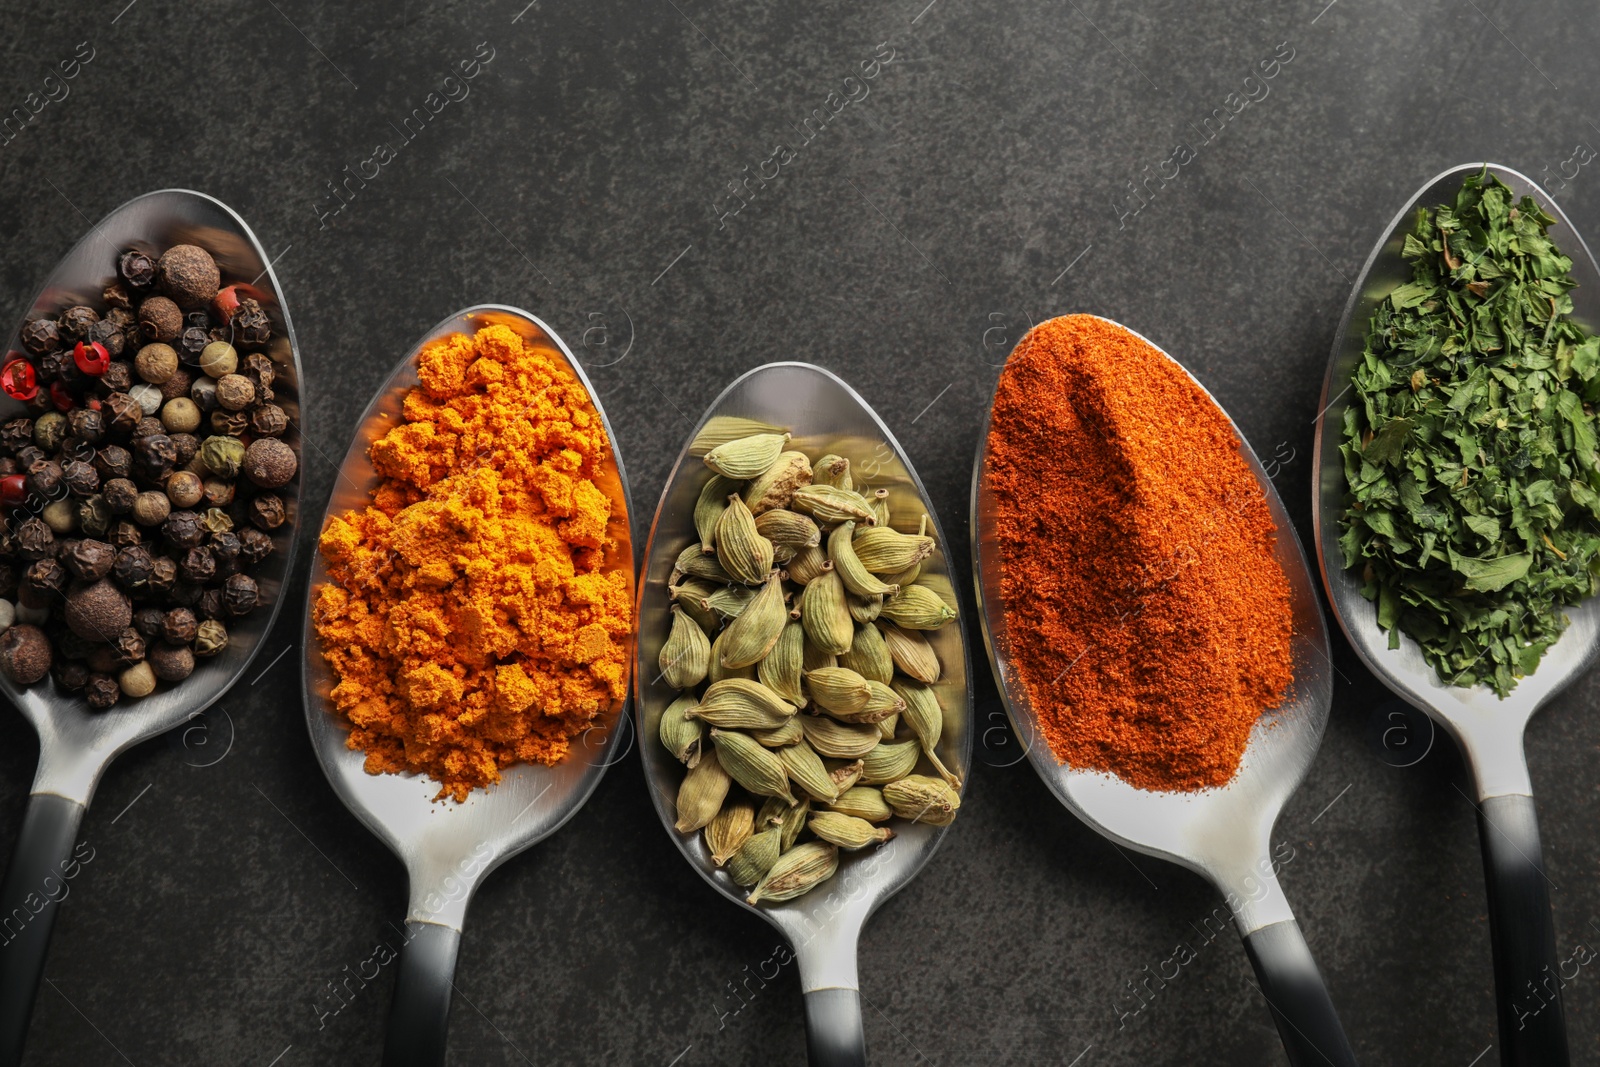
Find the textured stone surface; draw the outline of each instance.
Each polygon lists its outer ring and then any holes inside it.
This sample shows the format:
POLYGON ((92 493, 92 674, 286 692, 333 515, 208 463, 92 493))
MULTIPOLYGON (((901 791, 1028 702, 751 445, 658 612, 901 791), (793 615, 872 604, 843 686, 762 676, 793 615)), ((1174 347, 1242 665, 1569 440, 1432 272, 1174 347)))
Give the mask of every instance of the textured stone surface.
MULTIPOLYGON (((809 359, 841 373, 878 409, 912 455, 962 559, 971 458, 999 362, 1029 320, 1081 309, 1123 320, 1179 356, 1229 409, 1276 476, 1304 537, 1309 533, 1311 425, 1338 311, 1379 229, 1422 181, 1451 164, 1488 157, 1541 177, 1599 138, 1592 63, 1600 28, 1578 0, 1523 6, 1492 0, 1108 3, 946 0, 859 4, 601 3, 201 4, 9 5, 0 107, 16 106, 86 39, 95 57, 0 153, 0 305, 18 314, 44 274, 89 224, 131 194, 172 185, 206 190, 239 210, 279 262, 308 372, 307 500, 320 505, 367 395, 421 331, 465 304, 499 300, 543 315, 577 347, 619 433, 641 534, 689 424, 732 376, 770 359, 809 359), (1284 40, 1294 60, 1140 212, 1118 224, 1122 184, 1161 163, 1284 40), (482 41, 494 54, 460 98, 402 135, 403 122, 482 41), (726 183, 760 171, 781 140, 796 154, 737 214, 726 183), (329 188, 383 143, 394 153, 336 215, 329 188), (894 58, 869 81, 845 84, 877 52, 894 58)), ((199 733, 147 743, 113 765, 82 828, 95 853, 63 906, 36 1011, 28 1064, 377 1064, 392 967, 330 1014, 329 984, 360 968, 405 909, 403 869, 335 800, 312 756, 303 723, 296 662, 301 624, 302 580, 259 662, 199 733)), ((1031 771, 989 734, 961 818, 930 866, 868 924, 859 959, 873 1063, 1277 1064, 1283 1055, 1232 932, 1218 938, 1119 1030, 1131 993, 1220 902, 1196 876, 1115 849, 1058 807, 1031 771)), ((793 966, 765 986, 747 978, 772 957, 778 935, 713 894, 683 862, 651 812, 636 756, 627 757, 565 830, 489 878, 470 911, 450 1042, 452 1064, 802 1062, 804 1038, 793 966)), ((1489 943, 1474 821, 1462 764, 1446 739, 1405 770, 1380 763, 1367 736, 1393 706, 1341 642, 1334 712, 1321 756, 1277 828, 1295 856, 1282 875, 1363 1063, 1465 1067, 1494 1041, 1489 943)), ((1596 680, 1590 677, 1538 717, 1529 738, 1562 955, 1600 935, 1596 680)), ((37 752, 29 729, 0 716, 0 850, 10 851, 37 752)), ((1600 977, 1585 968, 1566 993, 1578 1063, 1600 1057, 1600 977)), ((1557 197, 1591 235, 1600 231, 1600 170, 1587 165, 1557 197)), ((979 733, 1001 721, 993 687, 979 669, 979 733)))

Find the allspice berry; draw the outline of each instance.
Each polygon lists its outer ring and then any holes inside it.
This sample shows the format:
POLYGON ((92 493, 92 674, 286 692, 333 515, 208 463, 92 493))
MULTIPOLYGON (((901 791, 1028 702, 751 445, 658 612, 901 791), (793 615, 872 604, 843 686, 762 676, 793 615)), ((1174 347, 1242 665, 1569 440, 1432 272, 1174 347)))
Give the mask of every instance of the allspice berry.
POLYGON ((166 382, 179 368, 179 356, 174 348, 164 343, 152 343, 142 347, 135 357, 134 368, 141 380, 156 385, 166 382))
POLYGON ((134 521, 145 527, 157 526, 165 522, 170 513, 170 502, 164 492, 146 491, 138 494, 132 510, 134 521))
POLYGON ((241 411, 249 407, 255 402, 256 394, 255 386, 250 379, 242 375, 236 373, 224 375, 217 380, 217 399, 221 408, 230 411, 241 411))
POLYGON ((161 410, 160 418, 169 433, 191 433, 200 427, 201 413, 199 408, 189 397, 177 397, 166 402, 161 410))
POLYGON ((174 301, 164 296, 150 296, 142 301, 138 310, 138 320, 141 333, 147 340, 169 344, 177 338, 183 327, 183 314, 174 301))
POLYGON ((49 671, 53 659, 51 642, 42 629, 28 624, 15 624, 0 635, 0 669, 14 684, 26 686, 41 680, 49 671))
POLYGON ((189 676, 194 668, 194 655, 186 645, 159 644, 148 650, 146 661, 156 678, 168 682, 178 682, 189 676))
POLYGON ((180 508, 192 508, 204 498, 204 484, 199 476, 188 470, 178 470, 167 479, 165 488, 166 494, 172 504, 180 508))
POLYGON ((94 583, 74 588, 67 596, 64 613, 65 621, 74 634, 91 641, 108 641, 129 627, 132 621, 132 605, 127 595, 109 580, 104 578, 94 583))
POLYGON ((180 397, 187 397, 194 379, 188 371, 180 367, 163 383, 159 387, 162 398, 164 402, 180 397))
POLYGON ((136 699, 149 695, 156 688, 156 677, 151 667, 147 662, 141 661, 125 669, 118 677, 118 685, 124 695, 136 699))
POLYGON ((280 439, 272 437, 262 437, 252 442, 247 448, 243 465, 244 474, 256 485, 266 488, 278 488, 288 483, 297 471, 298 461, 291 447, 280 439))
POLYGON ((232 345, 224 341, 213 341, 202 350, 199 360, 199 367, 209 378, 218 379, 237 370, 238 364, 237 352, 232 345))
POLYGON ((215 297, 220 287, 220 272, 215 261, 209 253, 196 245, 180 244, 171 247, 162 254, 156 265, 156 276, 160 288, 182 308, 202 307, 215 297))

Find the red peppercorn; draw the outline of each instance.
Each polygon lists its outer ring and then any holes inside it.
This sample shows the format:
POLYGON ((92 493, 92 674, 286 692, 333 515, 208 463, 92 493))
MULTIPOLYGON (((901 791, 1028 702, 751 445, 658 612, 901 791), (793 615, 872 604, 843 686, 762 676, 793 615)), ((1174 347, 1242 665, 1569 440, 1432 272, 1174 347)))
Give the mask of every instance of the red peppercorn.
POLYGON ((39 392, 34 368, 30 362, 25 359, 17 359, 8 363, 0 371, 0 386, 8 396, 23 402, 32 400, 39 392))
POLYGON ((26 476, 21 474, 13 474, 0 477, 0 501, 8 505, 17 505, 22 503, 27 499, 26 476))
POLYGON ((58 380, 50 384, 49 395, 57 410, 65 412, 71 409, 76 404, 65 384, 58 380))
POLYGON ((224 324, 230 322, 233 312, 238 308, 241 298, 240 287, 235 285, 222 288, 212 300, 212 307, 218 319, 224 324))
POLYGON ((104 374, 109 367, 110 357, 106 348, 97 341, 87 345, 80 341, 74 346, 73 357, 78 370, 86 375, 98 377, 104 374))

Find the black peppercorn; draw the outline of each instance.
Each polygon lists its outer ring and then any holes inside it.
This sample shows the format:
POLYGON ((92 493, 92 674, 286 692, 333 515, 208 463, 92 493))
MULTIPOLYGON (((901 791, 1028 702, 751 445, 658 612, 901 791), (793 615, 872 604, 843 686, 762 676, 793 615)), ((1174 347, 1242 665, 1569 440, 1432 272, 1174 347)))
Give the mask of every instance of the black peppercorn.
POLYGON ((155 557, 152 563, 150 576, 147 582, 148 589, 155 595, 170 594, 177 584, 177 564, 170 558, 165 556, 155 557))
POLYGON ((185 467, 194 459, 199 447, 199 440, 192 434, 179 432, 168 434, 176 449, 175 466, 180 467, 185 467))
POLYGON ((135 545, 118 550, 113 564, 112 576, 125 589, 137 588, 147 582, 151 575, 153 567, 153 562, 149 551, 141 545, 135 545))
POLYGON ((194 657, 192 651, 185 645, 160 644, 149 649, 147 661, 156 677, 162 681, 173 682, 181 681, 192 673, 194 666, 194 657))
POLYGON ((211 477, 205 479, 203 483, 203 493, 205 502, 212 507, 224 507, 233 502, 235 495, 235 487, 233 482, 223 478, 211 477))
POLYGON ((116 559, 116 550, 109 544, 93 539, 84 539, 76 542, 62 558, 75 577, 86 582, 97 581, 109 573, 116 559))
POLYGON ((197 612, 203 620, 214 620, 223 618, 228 614, 222 591, 216 588, 209 588, 204 590, 196 608, 197 612))
POLYGON ((130 478, 132 471, 132 458, 127 449, 117 445, 107 445, 97 450, 93 463, 103 482, 118 478, 130 478))
POLYGON ((164 629, 164 623, 166 612, 157 607, 145 607, 137 610, 134 615, 133 624, 135 629, 148 640, 152 641, 162 636, 164 629))
POLYGON ((16 535, 17 545, 17 553, 21 558, 30 562, 53 556, 55 551, 55 539, 51 528, 36 516, 24 521, 17 529, 16 535))
POLYGON ((124 392, 113 392, 102 405, 102 416, 109 430, 116 433, 129 433, 143 417, 143 408, 124 392))
POLYGON ((70 307, 62 312, 56 323, 61 333, 66 339, 77 340, 83 339, 90 328, 101 319, 97 310, 81 305, 70 307))
POLYGON ((188 360, 197 360, 200 353, 211 340, 208 327, 203 326, 189 325, 183 330, 178 339, 176 346, 184 358, 188 360))
POLYGON ((68 424, 72 435, 91 444, 98 443, 104 435, 104 419, 100 411, 90 407, 77 407, 68 414, 68 424))
POLYGON ((168 595, 170 600, 176 605, 198 609, 205 590, 203 586, 181 581, 175 581, 168 595))
POLYGON ((41 559, 31 564, 22 576, 21 590, 33 600, 47 602, 52 597, 65 589, 69 580, 69 576, 65 568, 55 559, 41 559))
POLYGON ((162 525, 162 534, 169 543, 179 549, 188 549, 199 545, 205 536, 206 530, 200 515, 188 509, 172 512, 162 525))
POLYGON ((250 502, 249 509, 250 522, 260 529, 269 531, 278 528, 286 521, 287 515, 285 506, 281 498, 275 494, 268 493, 257 496, 250 502))
POLYGON ((62 480, 62 468, 54 460, 42 459, 29 465, 26 485, 29 491, 45 499, 53 499, 58 496, 62 480))
POLYGON ((139 528, 135 523, 124 520, 115 523, 108 533, 110 541, 114 548, 120 549, 142 544, 142 536, 139 528))
POLYGON ((271 321, 257 300, 246 298, 241 300, 230 319, 229 324, 236 339, 234 343, 254 347, 265 345, 271 336, 271 321))
POLYGON ((10 563, 0 563, 0 598, 11 599, 16 596, 19 582, 18 570, 16 566, 10 563))
POLYGON ((214 555, 220 563, 224 561, 232 561, 238 558, 242 549, 242 544, 238 535, 230 531, 213 532, 209 544, 214 555))
POLYGON ((249 428, 249 420, 246 413, 237 411, 228 411, 220 408, 210 413, 210 423, 213 434, 238 437, 247 432, 249 428))
POLYGON ((114 360, 108 366, 107 371, 100 376, 100 387, 108 393, 126 392, 132 386, 133 378, 131 366, 126 360, 114 360))
POLYGON ((249 378, 258 390, 270 389, 275 379, 275 369, 271 359, 263 353, 256 352, 246 355, 238 372, 249 378))
POLYGON ((32 355, 42 356, 59 348, 61 341, 59 328, 53 320, 42 318, 29 321, 21 330, 20 338, 24 348, 32 355))
POLYGON ((10 419, 0 427, 0 449, 13 454, 18 448, 30 445, 33 439, 33 420, 23 417, 10 419))
POLYGON ((57 685, 68 691, 77 691, 83 689, 87 683, 89 674, 87 665, 79 661, 64 660, 56 662, 52 669, 52 673, 57 685))
POLYGON ((111 309, 131 309, 133 305, 132 298, 123 282, 113 282, 103 288, 102 299, 111 309))
POLYGON ((244 528, 238 532, 241 547, 240 558, 245 565, 255 565, 270 556, 274 548, 271 536, 255 528, 244 528))
POLYGON ((96 493, 82 499, 77 506, 77 519, 79 527, 86 536, 97 538, 107 537, 113 517, 111 510, 102 494, 96 493))
POLYGON ((163 617, 160 633, 162 638, 169 643, 183 645, 194 640, 198 623, 195 613, 187 607, 176 607, 167 611, 163 617))
POLYGON ((48 458, 45 452, 33 444, 19 445, 14 452, 21 470, 26 471, 34 462, 48 458))
POLYGON ((121 690, 115 677, 108 674, 93 672, 88 677, 85 688, 85 698, 90 707, 95 710, 105 710, 115 705, 121 695, 121 690))
POLYGON ((216 561, 210 549, 205 546, 187 548, 178 562, 180 580, 201 584, 209 582, 215 575, 216 561))
POLYGON ((165 426, 157 416, 142 416, 130 433, 136 445, 138 440, 148 436, 165 434, 165 426))
POLYGON ((151 257, 138 250, 129 250, 120 256, 118 264, 119 275, 132 287, 142 289, 152 284, 156 278, 156 263, 151 257))
POLYGON ((70 460, 61 467, 64 482, 71 493, 78 496, 89 496, 100 489, 100 476, 91 463, 80 460, 70 460))
POLYGON ((257 584, 253 578, 243 574, 236 574, 229 577, 223 585, 223 600, 229 614, 239 617, 248 613, 257 605, 259 593, 257 584))
POLYGON ((259 405, 250 412, 250 426, 257 435, 273 437, 280 435, 286 430, 288 422, 286 414, 280 406, 270 403, 264 403, 259 405))
POLYGON ((139 437, 134 443, 134 455, 138 470, 146 478, 155 482, 163 482, 176 465, 177 447, 165 433, 158 432, 139 437))
POLYGON ((123 353, 125 342, 123 330, 114 322, 108 319, 102 319, 90 327, 85 337, 85 343, 98 343, 105 349, 108 356, 115 359, 123 353))
POLYGON ((128 667, 145 659, 146 647, 144 639, 136 629, 130 626, 119 632, 110 643, 115 664, 120 667, 128 667))

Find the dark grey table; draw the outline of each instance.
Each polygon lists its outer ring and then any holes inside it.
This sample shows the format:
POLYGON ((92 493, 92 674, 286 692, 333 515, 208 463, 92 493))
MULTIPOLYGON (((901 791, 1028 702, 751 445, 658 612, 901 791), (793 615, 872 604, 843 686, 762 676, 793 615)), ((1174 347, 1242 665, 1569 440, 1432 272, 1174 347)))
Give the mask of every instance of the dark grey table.
MULTIPOLYGON (((7 7, 0 109, 24 108, 0 137, 0 293, 8 320, 88 224, 134 193, 175 185, 211 192, 243 213, 277 261, 306 362, 308 496, 319 507, 367 395, 423 329, 462 305, 498 300, 542 314, 576 347, 609 411, 633 479, 636 530, 646 530, 670 461, 702 408, 736 373, 774 359, 808 359, 838 371, 873 403, 913 456, 963 560, 971 455, 1000 362, 1029 321, 1081 309, 1123 320, 1179 356, 1229 409, 1276 475, 1303 537, 1309 536, 1311 426, 1336 316, 1378 229, 1423 180, 1452 163, 1490 157, 1547 182, 1582 229, 1600 235, 1595 19, 1592 4, 1481 0, 1107 3, 928 0, 815 5, 687 0, 330 5, 290 0, 205 5, 101 0, 7 7), (73 54, 93 56, 70 81, 44 79, 73 54)), ((393 973, 368 961, 404 913, 403 869, 336 801, 310 753, 297 683, 303 579, 254 670, 196 729, 140 747, 111 768, 82 829, 94 853, 63 906, 32 1029, 31 1064, 376 1064, 393 973)), ((1114 849, 1058 807, 1008 741, 980 650, 978 764, 962 816, 932 864, 868 925, 860 957, 869 1044, 875 1064, 1276 1064, 1282 1052, 1234 935, 1203 936, 1218 899, 1194 876, 1114 849)), ((771 929, 725 904, 686 867, 656 821, 631 753, 563 832, 491 877, 471 908, 457 979, 451 1061, 458 1064, 803 1062, 799 987, 771 929)), ((1496 1063, 1488 931, 1474 817, 1459 756, 1423 724, 1378 743, 1396 706, 1340 643, 1334 712, 1320 759, 1278 826, 1286 886, 1364 1063, 1456 1067, 1496 1063)), ((1534 721, 1528 741, 1563 959, 1600 946, 1600 727, 1591 677, 1534 721)), ((20 717, 0 716, 0 850, 14 841, 37 749, 20 717)), ((1578 1063, 1600 1051, 1600 968, 1581 966, 1565 992, 1578 1063)))

